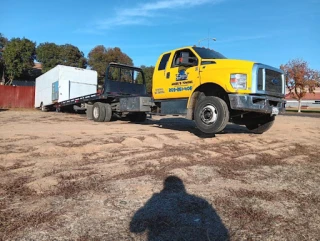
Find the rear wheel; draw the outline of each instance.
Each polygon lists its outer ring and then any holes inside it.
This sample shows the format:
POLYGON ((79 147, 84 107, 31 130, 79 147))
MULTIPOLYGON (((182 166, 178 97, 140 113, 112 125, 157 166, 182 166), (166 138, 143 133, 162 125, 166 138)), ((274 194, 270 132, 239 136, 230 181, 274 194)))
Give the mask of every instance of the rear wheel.
POLYGON ((41 103, 40 108, 42 112, 46 112, 49 110, 42 104, 44 103, 41 103))
POLYGON ((105 117, 104 121, 107 122, 109 122, 111 120, 112 116, 112 109, 110 105, 111 104, 104 104, 105 110, 105 117))
POLYGON ((101 122, 105 121, 106 113, 106 109, 104 105, 104 103, 99 102, 95 102, 97 103, 94 103, 92 110, 92 117, 95 122, 101 122))
POLYGON ((211 96, 207 96, 201 98, 197 104, 195 110, 194 118, 196 125, 199 129, 201 131, 205 133, 212 134, 220 132, 225 128, 229 120, 229 112, 228 107, 224 100, 217 97, 211 96))

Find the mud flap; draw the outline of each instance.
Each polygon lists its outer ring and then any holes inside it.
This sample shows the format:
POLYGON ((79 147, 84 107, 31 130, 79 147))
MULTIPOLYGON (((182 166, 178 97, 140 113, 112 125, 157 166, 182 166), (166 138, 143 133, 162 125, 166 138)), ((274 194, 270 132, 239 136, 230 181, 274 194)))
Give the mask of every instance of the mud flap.
POLYGON ((93 105, 87 105, 86 114, 86 116, 88 120, 92 120, 93 118, 93 112, 92 114, 93 109, 93 105))

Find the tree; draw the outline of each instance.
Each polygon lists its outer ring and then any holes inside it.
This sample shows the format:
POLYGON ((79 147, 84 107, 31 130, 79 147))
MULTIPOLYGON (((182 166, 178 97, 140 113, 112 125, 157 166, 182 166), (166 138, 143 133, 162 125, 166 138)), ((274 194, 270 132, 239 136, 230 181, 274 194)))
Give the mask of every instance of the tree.
POLYGON ((5 64, 4 66, 3 54, 5 47, 8 42, 8 39, 4 37, 4 36, 1 32, 0 34, 0 66, 1 82, 5 83, 3 82, 5 82, 4 76, 5 64))
POLYGON ((133 66, 133 63, 131 58, 126 54, 122 52, 120 48, 116 47, 114 48, 110 48, 106 49, 103 45, 99 45, 92 49, 88 55, 88 63, 94 71, 95 69, 98 73, 98 79, 100 84, 102 84, 105 78, 105 74, 107 67, 108 66, 110 62, 114 62, 128 65, 133 66))
POLYGON ((319 85, 320 81, 319 76, 319 72, 309 68, 307 62, 300 59, 295 59, 290 61, 286 64, 279 67, 285 72, 286 84, 289 91, 290 96, 298 100, 299 103, 298 108, 298 112, 301 112, 301 100, 303 99, 307 92, 314 93, 315 88, 319 85))
MULTIPOLYGON (((152 93, 152 77, 153 79, 154 66, 151 66, 147 67, 143 65, 141 67, 142 71, 143 70, 145 78, 146 83, 147 93, 152 93)), ((143 83, 141 74, 139 73, 137 77, 137 81, 140 85, 141 84, 143 83)))
POLYGON ((1 32, 0 34, 0 50, 2 53, 2 50, 7 43, 8 41, 9 40, 5 37, 4 36, 1 32))
POLYGON ((46 43, 40 43, 36 50, 36 58, 42 65, 42 73, 44 73, 62 62, 60 57, 61 55, 59 46, 54 43, 50 43, 46 42, 46 43))
POLYGON ((42 63, 42 72, 44 73, 51 69, 60 64, 63 65, 82 68, 87 68, 87 61, 82 52, 76 47, 70 44, 60 45, 56 45, 55 43, 51 43, 45 42, 47 43, 42 43, 38 46, 36 51, 37 55, 37 60, 42 63))
POLYGON ((84 56, 83 52, 82 52, 76 47, 70 44, 60 45, 60 51, 62 63, 63 65, 81 68, 86 68, 87 66, 87 61, 85 57, 84 56))
POLYGON ((3 57, 5 64, 5 72, 9 80, 6 84, 11 85, 13 80, 21 76, 25 72, 29 72, 34 65, 35 55, 35 42, 30 41, 29 39, 23 38, 24 39, 16 38, 12 38, 6 46, 3 53, 3 57))

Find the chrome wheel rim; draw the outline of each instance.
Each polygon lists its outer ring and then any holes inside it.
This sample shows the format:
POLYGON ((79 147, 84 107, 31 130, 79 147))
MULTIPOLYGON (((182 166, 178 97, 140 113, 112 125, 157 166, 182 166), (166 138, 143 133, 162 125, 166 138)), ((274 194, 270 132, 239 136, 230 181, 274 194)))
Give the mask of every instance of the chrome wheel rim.
POLYGON ((204 124, 209 125, 215 123, 218 117, 218 113, 216 108, 215 107, 211 105, 206 105, 202 110, 200 114, 200 117, 203 123, 206 123, 204 124))
POLYGON ((93 110, 93 115, 96 120, 99 116, 99 111, 97 107, 96 106, 93 110))

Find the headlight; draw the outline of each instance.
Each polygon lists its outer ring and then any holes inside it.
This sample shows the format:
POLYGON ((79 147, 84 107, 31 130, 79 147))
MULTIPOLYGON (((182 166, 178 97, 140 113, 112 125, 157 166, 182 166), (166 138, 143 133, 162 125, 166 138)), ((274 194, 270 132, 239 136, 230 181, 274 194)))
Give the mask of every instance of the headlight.
POLYGON ((247 87, 247 75, 245 74, 231 74, 230 77, 230 82, 233 88, 236 89, 246 89, 247 87))

